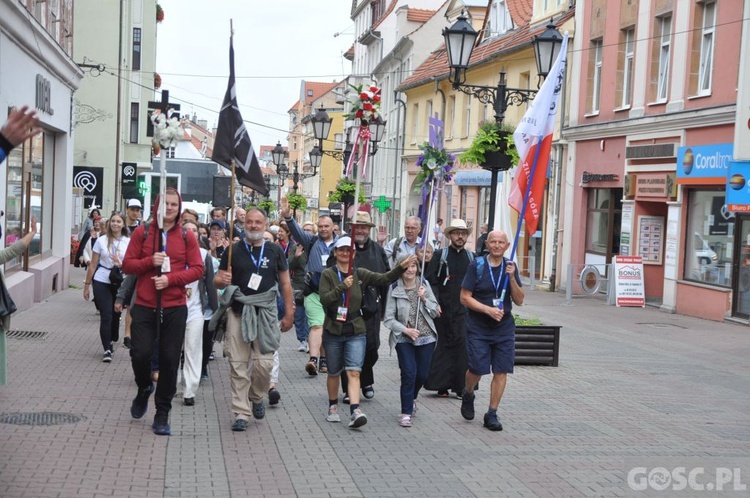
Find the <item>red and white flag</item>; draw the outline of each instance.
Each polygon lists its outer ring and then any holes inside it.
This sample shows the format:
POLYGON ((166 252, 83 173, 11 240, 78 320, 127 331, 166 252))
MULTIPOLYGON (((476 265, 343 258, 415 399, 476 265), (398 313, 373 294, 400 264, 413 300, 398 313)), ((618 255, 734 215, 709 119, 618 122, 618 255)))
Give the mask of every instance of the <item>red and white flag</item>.
POLYGON ((524 216, 529 233, 536 232, 543 204, 545 182, 552 142, 556 115, 565 76, 566 58, 568 39, 567 33, 563 39, 559 54, 542 86, 513 134, 515 144, 520 157, 519 165, 512 185, 508 205, 520 214, 523 210, 525 196, 530 183, 531 185, 524 216))

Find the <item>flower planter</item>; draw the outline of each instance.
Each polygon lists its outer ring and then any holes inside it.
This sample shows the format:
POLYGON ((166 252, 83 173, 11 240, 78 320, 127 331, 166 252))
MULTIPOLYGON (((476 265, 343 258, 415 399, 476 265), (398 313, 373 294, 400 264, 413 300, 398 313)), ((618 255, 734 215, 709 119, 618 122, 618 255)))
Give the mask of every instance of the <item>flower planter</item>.
POLYGON ((501 151, 489 151, 485 153, 485 161, 479 165, 486 169, 497 169, 501 171, 509 170, 512 167, 511 156, 506 154, 501 151))
POLYGON ((517 325, 515 333, 515 365, 524 365, 547 366, 558 367, 560 336, 560 326, 533 325, 517 325))

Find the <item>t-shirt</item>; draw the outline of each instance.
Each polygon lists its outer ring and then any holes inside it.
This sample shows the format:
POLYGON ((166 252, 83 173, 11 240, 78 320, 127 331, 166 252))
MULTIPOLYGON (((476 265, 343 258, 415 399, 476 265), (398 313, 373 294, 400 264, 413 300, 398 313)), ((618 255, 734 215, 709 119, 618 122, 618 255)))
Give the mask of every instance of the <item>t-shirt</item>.
POLYGON ((117 240, 113 240, 111 244, 108 244, 108 238, 105 234, 97 238, 92 251, 99 254, 99 266, 96 270, 93 279, 100 282, 110 284, 109 275, 114 264, 112 256, 118 254, 120 265, 124 258, 130 239, 129 237, 121 237, 117 240))
MULTIPOLYGON (((487 258, 482 258, 483 266, 481 277, 477 281, 477 265, 481 259, 477 258, 469 264, 461 286, 464 289, 470 290, 474 299, 487 306, 493 306, 493 300, 500 297, 504 286, 508 277, 505 271, 508 260, 504 257, 502 264, 495 267, 491 267, 487 258)), ((486 314, 468 309, 466 321, 467 325, 467 332, 492 333, 513 333, 512 301, 511 297, 510 282, 503 301, 504 317, 499 323, 486 314)), ((517 283, 521 287, 520 276, 516 265, 514 276, 517 283)))
MULTIPOLYGON (((286 258, 281 248, 277 243, 265 242, 260 246, 253 246, 248 242, 244 240, 234 244, 232 252, 232 285, 238 286, 244 295, 260 294, 269 290, 277 284, 279 272, 289 270, 286 258), (254 290, 249 286, 252 275, 257 273, 262 277, 258 288, 254 290)), ((227 270, 229 251, 225 251, 220 262, 219 270, 227 270)), ((232 302, 232 308, 235 312, 241 313, 243 305, 237 302, 232 302)))

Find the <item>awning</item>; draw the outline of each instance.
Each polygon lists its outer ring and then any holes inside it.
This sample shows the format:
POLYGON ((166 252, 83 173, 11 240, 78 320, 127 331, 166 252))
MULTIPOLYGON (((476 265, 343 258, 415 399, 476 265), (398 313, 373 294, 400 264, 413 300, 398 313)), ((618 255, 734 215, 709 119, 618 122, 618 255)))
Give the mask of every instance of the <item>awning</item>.
MULTIPOLYGON (((460 171, 456 173, 453 179, 454 185, 461 186, 491 186, 491 172, 487 170, 477 170, 475 171, 460 171)), ((498 184, 502 182, 502 175, 499 171, 498 178, 498 184)))

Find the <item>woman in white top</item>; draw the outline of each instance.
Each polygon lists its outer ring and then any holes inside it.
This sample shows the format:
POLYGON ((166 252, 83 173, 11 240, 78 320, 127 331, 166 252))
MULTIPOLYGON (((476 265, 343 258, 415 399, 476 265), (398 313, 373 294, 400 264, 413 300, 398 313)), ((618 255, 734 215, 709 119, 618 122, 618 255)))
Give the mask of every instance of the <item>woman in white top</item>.
POLYGON ((130 241, 129 232, 122 214, 118 213, 113 213, 109 220, 105 234, 97 238, 93 248, 92 260, 88 268, 84 285, 83 298, 88 301, 90 296, 90 289, 93 281, 94 298, 100 311, 100 336, 104 352, 102 361, 108 363, 112 361, 113 343, 119 339, 120 313, 114 311, 114 304, 119 283, 115 285, 110 282, 110 271, 116 266, 120 267, 130 241))

